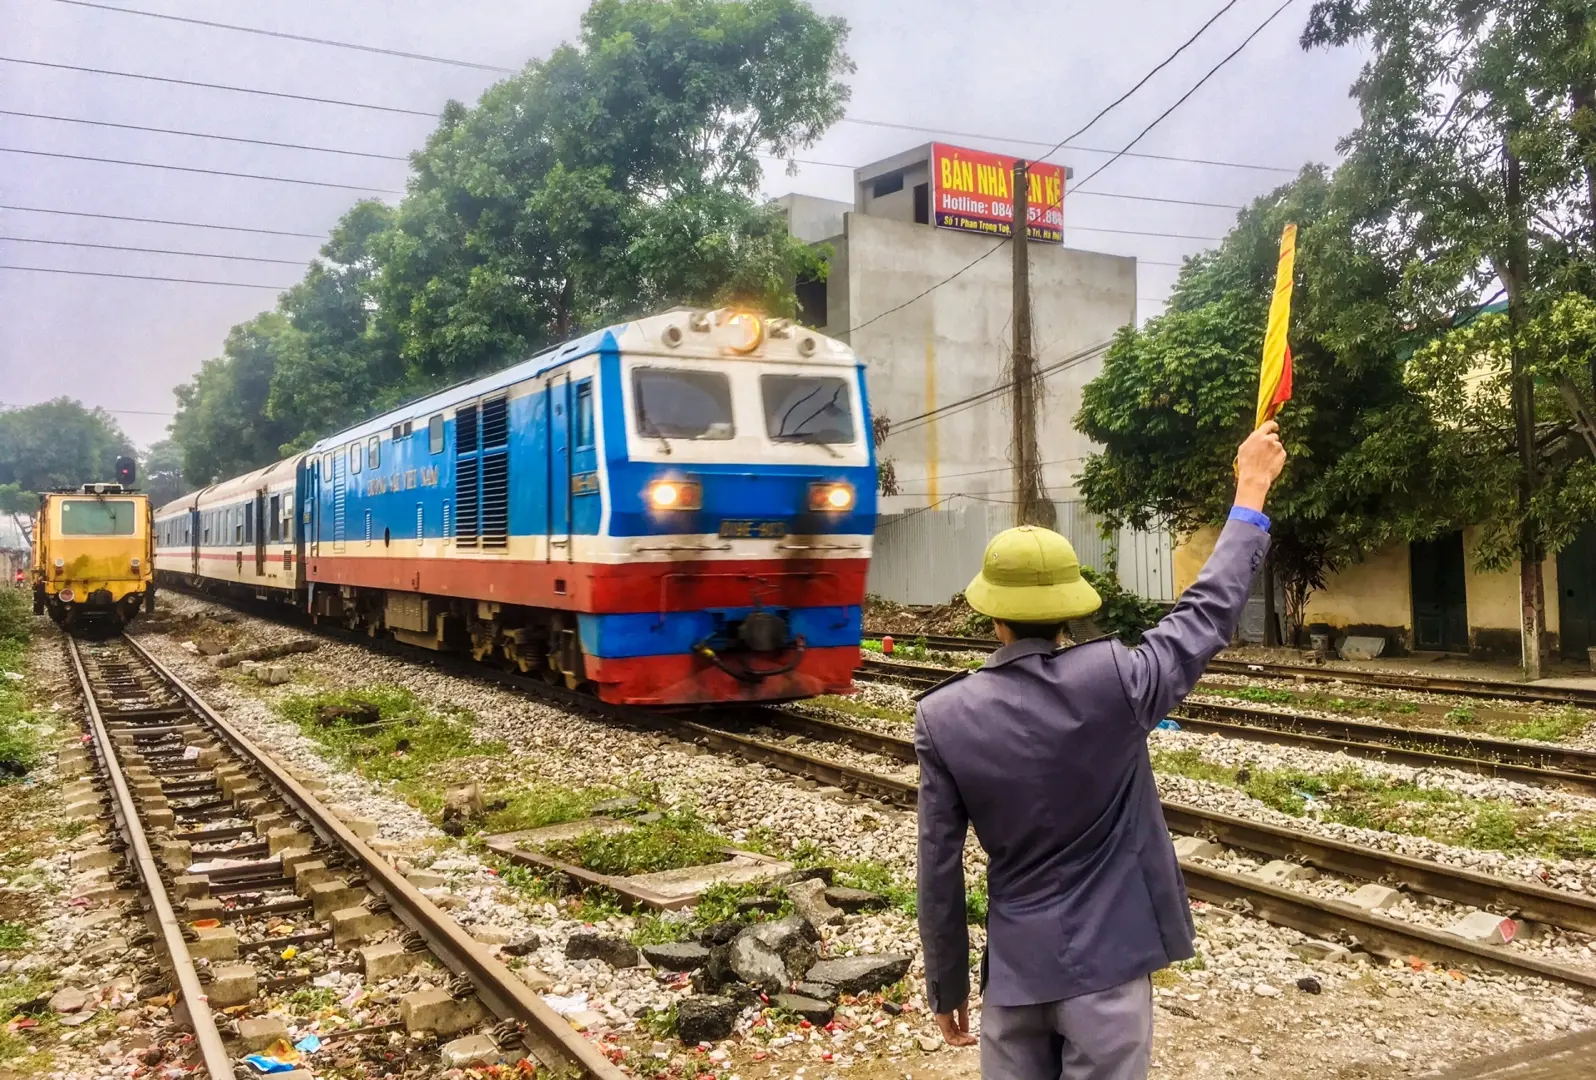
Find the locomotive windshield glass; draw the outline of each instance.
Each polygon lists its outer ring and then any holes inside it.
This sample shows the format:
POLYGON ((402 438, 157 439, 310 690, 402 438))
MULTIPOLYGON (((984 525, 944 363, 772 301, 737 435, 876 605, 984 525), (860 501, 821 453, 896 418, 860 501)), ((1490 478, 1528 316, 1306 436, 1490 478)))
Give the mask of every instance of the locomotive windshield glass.
POLYGON ((827 444, 847 444, 856 441, 847 380, 837 377, 819 376, 763 375, 761 383, 767 429, 770 438, 777 441, 807 442, 827 444))
POLYGON ((721 440, 733 438, 734 431, 730 389, 727 377, 722 373, 690 370, 646 367, 636 369, 633 374, 637 432, 655 438, 708 439, 721 440))
POLYGON ((91 499, 64 500, 61 512, 61 533, 67 536, 127 536, 134 534, 136 523, 136 503, 131 500, 91 499))

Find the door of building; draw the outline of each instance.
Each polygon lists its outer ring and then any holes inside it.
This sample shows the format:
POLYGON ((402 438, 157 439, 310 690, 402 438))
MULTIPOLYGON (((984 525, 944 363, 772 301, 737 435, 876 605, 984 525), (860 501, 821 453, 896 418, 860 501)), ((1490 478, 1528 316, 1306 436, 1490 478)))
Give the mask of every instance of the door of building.
POLYGON ((1430 542, 1416 542, 1411 545, 1412 595, 1414 626, 1414 648, 1422 651, 1467 652, 1469 648, 1464 556, 1462 534, 1458 532, 1430 542))
POLYGON ((1564 656, 1582 660, 1586 658, 1588 648, 1596 644, 1596 524, 1587 524, 1557 557, 1560 619, 1560 647, 1564 656))

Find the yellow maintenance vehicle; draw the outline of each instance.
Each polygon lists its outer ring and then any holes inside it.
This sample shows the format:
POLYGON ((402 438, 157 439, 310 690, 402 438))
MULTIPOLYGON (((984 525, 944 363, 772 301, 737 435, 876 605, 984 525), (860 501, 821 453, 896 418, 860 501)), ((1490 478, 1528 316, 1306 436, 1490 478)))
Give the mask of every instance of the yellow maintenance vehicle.
POLYGON ((41 495, 35 530, 32 565, 35 614, 46 613, 65 630, 121 631, 142 610, 153 611, 155 603, 152 508, 147 494, 132 490, 133 463, 119 458, 116 468, 123 483, 87 483, 79 489, 59 490, 41 495))

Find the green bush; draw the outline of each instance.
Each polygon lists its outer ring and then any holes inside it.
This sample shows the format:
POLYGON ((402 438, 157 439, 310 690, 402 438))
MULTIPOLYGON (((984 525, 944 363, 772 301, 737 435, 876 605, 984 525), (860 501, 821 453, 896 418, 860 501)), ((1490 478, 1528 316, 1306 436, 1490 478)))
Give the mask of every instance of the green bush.
POLYGON ((23 674, 26 663, 26 651, 32 625, 31 600, 23 590, 7 587, 0 589, 0 784, 24 776, 40 762, 39 734, 35 725, 36 718, 28 710, 22 682, 3 673, 23 674))
POLYGON ((1102 599, 1102 607, 1091 618, 1103 633, 1112 634, 1128 645, 1140 645, 1143 632, 1155 625, 1165 614, 1160 605, 1125 589, 1119 582, 1115 572, 1100 572, 1084 566, 1081 569, 1082 576, 1098 593, 1102 599))

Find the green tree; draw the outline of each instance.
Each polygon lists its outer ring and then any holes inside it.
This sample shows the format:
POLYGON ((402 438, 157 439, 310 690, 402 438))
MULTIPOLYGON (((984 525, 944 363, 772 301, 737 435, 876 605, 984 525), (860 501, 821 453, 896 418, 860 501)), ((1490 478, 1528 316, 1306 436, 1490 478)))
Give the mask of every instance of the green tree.
POLYGON ((77 401, 63 397, 31 406, 0 413, 0 484, 15 484, 24 491, 37 492, 114 479, 115 457, 132 453, 132 445, 110 414, 101 408, 89 409, 77 401))
POLYGON ((176 500, 193 489, 183 478, 183 450, 173 439, 168 438, 154 443, 141 456, 139 485, 149 496, 153 506, 159 507, 176 500))
POLYGON ((1232 503, 1234 451, 1254 422, 1259 366, 1282 229, 1290 221, 1300 226, 1291 346, 1294 357, 1294 395, 1279 417, 1290 460, 1269 498, 1274 540, 1270 566, 1285 588, 1288 626, 1296 632, 1307 597, 1337 567, 1395 541, 1438 534, 1465 521, 1474 497, 1465 468, 1435 451, 1434 422, 1424 399, 1406 384, 1399 350, 1411 333, 1388 303, 1396 282, 1379 264, 1360 253, 1331 204, 1331 185, 1322 169, 1311 166, 1292 183, 1253 203, 1217 250, 1192 258, 1182 270, 1165 315, 1120 333, 1105 359, 1103 372, 1086 387, 1076 425, 1104 448, 1084 465, 1080 485, 1088 506, 1112 527, 1167 525, 1182 534, 1225 521, 1232 503))
POLYGON ((842 19, 818 17, 803 0, 597 0, 583 17, 581 39, 488 90, 473 109, 452 102, 425 148, 414 157, 416 173, 393 228, 376 241, 383 268, 382 305, 397 322, 406 363, 420 377, 471 375, 569 336, 668 303, 750 302, 778 313, 792 314, 794 275, 821 272, 815 253, 789 236, 779 213, 756 205, 760 153, 784 155, 811 144, 841 115, 849 93, 840 78, 852 69, 843 51, 847 28, 842 19))
POLYGON ((1586 0, 1318 0, 1303 37, 1304 47, 1361 44, 1371 56, 1352 91, 1360 106, 1361 126, 1342 143, 1348 159, 1337 177, 1338 201, 1348 212, 1351 229, 1400 283, 1398 305, 1419 319, 1466 310, 1499 287, 1509 301, 1506 319, 1463 320, 1455 341, 1438 345, 1415 375, 1435 400, 1447 403, 1460 426, 1448 430, 1455 448, 1497 483, 1499 499, 1488 507, 1481 563, 1493 567, 1519 559, 1525 673, 1538 677, 1544 629, 1543 557, 1569 538, 1569 512, 1588 518, 1589 495, 1568 499, 1563 488, 1587 479, 1578 452, 1596 453, 1596 427, 1590 420, 1593 390, 1588 349, 1578 370, 1548 348, 1570 327, 1564 302, 1591 294, 1596 231, 1596 48, 1592 45, 1593 11, 1586 0), (1484 427, 1491 403, 1462 407, 1463 378, 1476 356, 1506 368, 1489 372, 1488 383, 1507 394, 1508 425, 1484 427))
POLYGON ((376 285, 380 268, 372 241, 393 223, 394 210, 375 199, 360 202, 343 216, 302 281, 282 296, 279 309, 302 338, 276 355, 265 414, 290 434, 280 450, 303 449, 318 438, 395 403, 408 389, 396 331, 377 300, 376 285))
POLYGON ((192 488, 202 486, 264 466, 280 457, 280 447, 300 434, 297 426, 268 414, 273 379, 280 365, 297 362, 305 347, 305 336, 281 312, 267 312, 231 329, 220 357, 206 361, 193 380, 176 388, 178 410, 170 427, 172 440, 183 450, 183 477, 192 488))
POLYGON ((37 512, 39 500, 37 493, 23 490, 17 483, 0 484, 0 513, 9 517, 28 545, 32 546, 32 524, 37 512))

